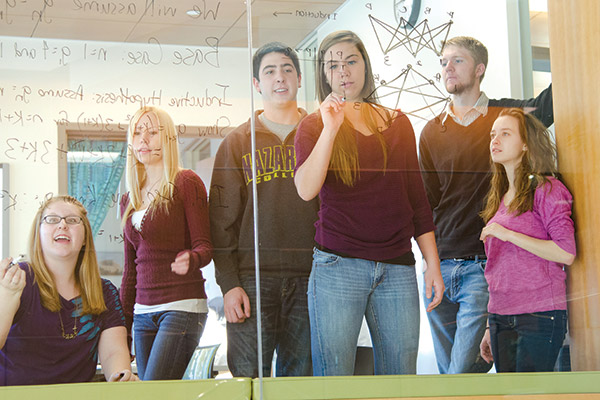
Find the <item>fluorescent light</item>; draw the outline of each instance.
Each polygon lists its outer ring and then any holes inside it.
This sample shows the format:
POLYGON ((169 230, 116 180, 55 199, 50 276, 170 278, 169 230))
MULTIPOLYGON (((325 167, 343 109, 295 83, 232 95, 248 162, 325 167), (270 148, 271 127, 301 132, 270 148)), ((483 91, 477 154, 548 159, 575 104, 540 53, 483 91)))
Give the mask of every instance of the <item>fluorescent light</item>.
POLYGON ((547 0, 529 0, 529 8, 531 12, 548 12, 547 0))

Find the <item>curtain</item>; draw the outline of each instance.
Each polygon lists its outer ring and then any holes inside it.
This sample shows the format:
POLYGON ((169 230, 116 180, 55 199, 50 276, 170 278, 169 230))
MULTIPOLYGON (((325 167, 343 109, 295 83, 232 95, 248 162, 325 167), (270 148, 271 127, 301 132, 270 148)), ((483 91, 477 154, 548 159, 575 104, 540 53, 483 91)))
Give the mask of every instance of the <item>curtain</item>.
POLYGON ((68 139, 68 190, 70 195, 78 199, 86 208, 94 237, 96 236, 110 208, 119 206, 119 200, 117 192, 126 162, 126 142, 82 139, 68 139))

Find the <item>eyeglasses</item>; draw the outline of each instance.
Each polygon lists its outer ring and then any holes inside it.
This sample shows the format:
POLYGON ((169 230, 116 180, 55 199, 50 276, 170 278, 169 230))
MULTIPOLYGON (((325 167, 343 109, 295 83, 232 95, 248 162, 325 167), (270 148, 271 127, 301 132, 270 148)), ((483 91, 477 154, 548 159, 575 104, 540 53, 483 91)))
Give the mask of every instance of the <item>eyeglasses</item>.
POLYGON ((78 216, 71 216, 61 217, 57 215, 46 215, 43 219, 44 222, 51 225, 59 224, 63 219, 65 220, 66 224, 71 225, 77 225, 81 223, 82 222, 82 218, 78 216))

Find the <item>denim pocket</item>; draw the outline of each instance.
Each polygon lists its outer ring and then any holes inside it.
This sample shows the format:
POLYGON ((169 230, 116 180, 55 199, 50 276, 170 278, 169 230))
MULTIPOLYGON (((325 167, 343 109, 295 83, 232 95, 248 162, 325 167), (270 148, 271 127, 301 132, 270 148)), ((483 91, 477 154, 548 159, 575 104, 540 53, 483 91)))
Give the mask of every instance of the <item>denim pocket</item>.
POLYGON ((553 311, 532 313, 528 314, 532 318, 532 322, 537 331, 544 334, 550 344, 556 341, 562 344, 566 331, 566 312, 559 310, 555 310, 553 311))
POLYGON ((314 248, 313 253, 313 262, 314 266, 329 266, 333 265, 339 261, 342 257, 335 254, 330 253, 314 248))
POLYGON ((486 267, 487 260, 482 260, 478 262, 479 265, 482 271, 485 271, 485 267, 486 267))
MULTIPOLYGON (((529 315, 533 317, 550 320, 554 320, 555 319, 555 315, 550 315, 544 312, 540 312, 536 313, 530 313, 529 315)), ((553 313, 552 311, 551 313, 553 313)))

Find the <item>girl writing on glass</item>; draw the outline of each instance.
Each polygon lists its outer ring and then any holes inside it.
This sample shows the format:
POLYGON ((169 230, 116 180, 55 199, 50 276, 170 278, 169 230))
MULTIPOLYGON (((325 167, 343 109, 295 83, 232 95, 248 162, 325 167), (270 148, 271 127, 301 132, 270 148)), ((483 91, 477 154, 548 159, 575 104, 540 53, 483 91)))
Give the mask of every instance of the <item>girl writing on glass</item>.
POLYGON ((315 375, 349 375, 353 374, 357 342, 362 319, 366 317, 373 344, 376 374, 415 374, 419 334, 419 300, 411 238, 415 238, 427 263, 425 275, 427 297, 435 296, 428 310, 438 305, 444 290, 434 236, 431 210, 427 200, 418 165, 414 132, 408 118, 400 110, 389 110, 378 104, 370 61, 364 45, 357 35, 349 31, 338 31, 327 36, 320 45, 317 62, 317 88, 321 105, 318 111, 306 117, 300 124, 295 141, 297 160, 295 181, 299 196, 308 201, 319 194, 321 205, 316 230, 316 243, 308 291, 313 367, 315 375))

